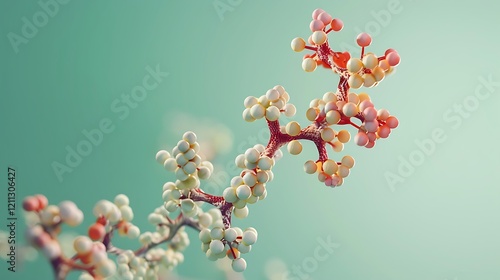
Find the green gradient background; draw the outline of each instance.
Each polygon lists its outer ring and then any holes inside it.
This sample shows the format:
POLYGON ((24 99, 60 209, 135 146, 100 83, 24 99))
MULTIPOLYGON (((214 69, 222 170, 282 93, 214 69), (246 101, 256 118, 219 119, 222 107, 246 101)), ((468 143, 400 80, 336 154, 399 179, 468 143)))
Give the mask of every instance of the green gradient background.
MULTIPOLYGON (((374 17, 370 12, 385 9, 388 1, 254 1, 246 0, 219 19, 211 1, 138 1, 70 2, 15 54, 7 38, 8 31, 20 34, 23 16, 30 17, 41 8, 35 2, 0 1, 1 30, 0 87, 1 167, 14 166, 18 172, 18 201, 28 194, 45 193, 53 204, 65 199, 74 200, 86 214, 98 199, 111 199, 119 192, 129 195, 135 214, 134 222, 144 230, 152 229, 145 218, 161 201, 161 185, 172 178, 154 160, 155 151, 174 145, 184 131, 170 134, 166 119, 182 111, 201 119, 207 118, 225 124, 234 134, 233 151, 215 160, 223 166, 241 152, 237 147, 265 126, 264 122, 245 123, 241 117, 243 99, 249 95, 260 95, 275 84, 283 84, 298 110, 296 120, 306 125, 304 113, 310 100, 336 88, 338 77, 324 70, 306 74, 300 67, 302 54, 294 53, 289 47, 291 38, 309 35, 310 12, 319 6, 345 22, 344 31, 329 37, 335 49, 342 41, 354 45, 355 27, 362 29, 374 17), (96 128, 101 118, 111 118, 116 127, 71 174, 65 174, 63 183, 58 181, 51 167, 52 161, 64 161, 66 144, 73 147, 83 138, 81 130, 96 128), (109 108, 111 102, 141 83, 147 65, 156 66, 171 74, 122 122, 109 108)), ((473 94, 479 77, 491 75, 494 81, 500 81, 497 50, 500 45, 498 34, 498 5, 491 1, 401 1, 402 11, 375 37, 369 50, 379 54, 387 48, 397 48, 403 60, 395 73, 377 87, 368 90, 377 107, 387 108, 400 119, 400 127, 371 150, 349 147, 345 151, 356 158, 357 163, 343 187, 332 190, 301 170, 303 162, 316 156, 313 147, 307 144, 302 154, 293 158, 288 154, 274 167, 275 179, 269 186, 268 199, 250 207, 250 217, 235 222, 240 227, 254 226, 259 230, 259 241, 247 257, 246 279, 264 279, 265 262, 280 257, 290 268, 313 255, 318 239, 329 237, 341 246, 310 275, 311 279, 365 280, 437 280, 498 279, 500 275, 500 191, 496 180, 500 164, 495 112, 498 108, 500 87, 456 129, 443 120, 443 113, 473 94), (384 177, 385 171, 397 172, 400 156, 406 157, 416 149, 415 140, 429 137, 434 128, 443 128, 447 137, 415 172, 392 190, 384 177)), ((202 253, 195 233, 189 229, 192 243, 185 253, 185 262, 178 267, 178 273, 191 279, 222 279, 222 274, 202 253)), ((51 271, 45 260, 40 257, 14 274, 7 272, 6 264, 1 262, 0 279, 52 279, 51 271)), ((1 202, 1 222, 5 221, 5 202, 1 202)), ((87 219, 78 230, 82 233, 91 220, 87 219)), ((23 227, 19 226, 18 241, 22 241, 23 227)), ((0 175, 6 187, 6 171, 0 175)))

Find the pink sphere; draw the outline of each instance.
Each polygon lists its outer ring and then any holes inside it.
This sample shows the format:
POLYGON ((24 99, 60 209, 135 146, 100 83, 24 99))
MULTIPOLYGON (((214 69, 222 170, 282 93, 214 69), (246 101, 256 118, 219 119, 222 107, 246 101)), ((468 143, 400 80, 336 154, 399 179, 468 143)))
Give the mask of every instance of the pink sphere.
POLYGON ((39 202, 35 197, 29 196, 23 200, 23 209, 27 211, 33 211, 38 210, 39 206, 39 202))
POLYGON ((368 121, 364 123, 365 129, 369 132, 376 132, 378 129, 379 124, 377 120, 372 120, 374 121, 368 121))
POLYGON ((35 198, 39 201, 39 209, 37 210, 41 210, 45 208, 48 204, 48 200, 45 196, 41 194, 37 194, 36 196, 35 194, 35 198))
POLYGON ((389 135, 391 131, 391 129, 386 125, 384 125, 380 127, 379 128, 377 132, 378 135, 382 138, 387 138, 389 135))
POLYGON ((368 107, 363 110, 363 114, 365 118, 365 121, 372 121, 376 119, 377 117, 377 110, 373 107, 368 107))
POLYGON ((390 66, 397 66, 400 62, 400 57, 398 53, 394 51, 395 52, 389 52, 391 53, 387 54, 386 59, 388 62, 390 66))
POLYGON ((318 20, 320 20, 326 25, 331 23, 332 19, 331 15, 325 12, 318 14, 318 20))
POLYGON ((373 148, 375 144, 376 143, 371 141, 367 143, 368 144, 364 146, 367 148, 373 148))
POLYGON ((357 133, 354 138, 354 142, 359 146, 365 146, 369 141, 369 139, 366 133, 361 131, 357 133))
POLYGON ((357 36, 356 40, 357 44, 361 47, 366 47, 370 45, 372 40, 370 35, 366 33, 361 33, 357 36))
POLYGON ((321 30, 325 27, 324 23, 320 20, 314 19, 316 20, 312 20, 310 24, 310 28, 312 32, 316 31, 320 31, 321 30))
POLYGON ((396 128, 398 126, 399 122, 397 118, 393 116, 391 116, 387 118, 386 121, 387 126, 392 129, 396 128))
POLYGON ((323 14, 324 10, 317 8, 319 9, 315 9, 312 14, 312 19, 318 19, 318 17, 322 12, 323 14))
POLYGON ((331 22, 331 26, 332 30, 336 32, 341 31, 344 25, 342 21, 339 19, 333 19, 331 22))

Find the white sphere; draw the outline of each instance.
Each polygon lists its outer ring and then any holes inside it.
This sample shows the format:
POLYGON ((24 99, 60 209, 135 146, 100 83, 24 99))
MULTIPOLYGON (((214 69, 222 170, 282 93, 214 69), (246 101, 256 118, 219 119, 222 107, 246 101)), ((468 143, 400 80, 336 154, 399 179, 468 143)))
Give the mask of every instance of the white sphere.
POLYGON ((213 254, 218 254, 224 251, 225 246, 224 245, 222 241, 218 240, 212 240, 210 243, 210 249, 213 254))
POLYGON ((187 213, 192 211, 196 206, 193 200, 189 199, 182 199, 180 205, 181 203, 181 208, 182 212, 187 213))
POLYGON ((309 160, 305 162, 304 167, 304 171, 309 174, 314 174, 317 170, 317 166, 315 162, 311 160, 309 160))
POLYGON ((286 117, 291 117, 295 115, 296 113, 296 109, 295 105, 294 105, 290 103, 289 103, 284 106, 284 113, 286 117))
POLYGON ((310 58, 305 58, 302 63, 302 67, 304 71, 308 72, 312 72, 316 69, 317 65, 316 61, 314 59, 310 58))
POLYGON ((238 197, 236 193, 236 189, 233 187, 227 187, 223 192, 223 197, 226 202, 233 203, 237 201, 238 199, 238 197))
POLYGON ((299 141, 295 140, 293 140, 289 142, 287 146, 288 152, 293 155, 297 155, 301 153, 302 151, 302 145, 299 141))
POLYGON ((238 235, 237 231, 233 228, 229 228, 225 230, 224 237, 226 241, 231 242, 235 241, 238 235))
POLYGON ((190 148, 190 144, 188 142, 184 140, 180 140, 177 144, 177 146, 178 150, 182 153, 184 153, 190 148))
POLYGON ((266 93, 266 97, 268 100, 272 102, 278 100, 280 96, 280 93, 275 89, 269 89, 266 93))
POLYGON ((129 205, 129 200, 128 196, 127 196, 123 194, 120 194, 116 196, 114 200, 115 205, 117 205, 119 207, 123 205, 129 205))
POLYGON ((290 136, 294 136, 298 135, 301 131, 301 129, 300 124, 295 121, 292 121, 288 123, 285 128, 286 133, 290 135, 290 136))
POLYGON ((247 264, 245 260, 243 258, 239 258, 232 261, 232 267, 235 272, 243 272, 246 268, 247 264))
POLYGON ((263 156, 259 159, 258 163, 258 167, 262 170, 269 170, 273 167, 274 163, 274 160, 271 158, 267 156, 263 156))
POLYGON ((199 234, 199 238, 202 243, 210 243, 210 242, 212 239, 210 234, 210 230, 206 228, 204 229, 202 229, 199 234))
POLYGON ((266 190, 265 184, 263 183, 257 183, 252 189, 252 191, 253 195, 259 197, 263 195, 266 190))
POLYGON ((252 96, 248 96, 244 101, 244 104, 245 108, 250 108, 254 105, 258 103, 258 99, 256 97, 252 96))
POLYGON ((178 166, 176 159, 172 158, 167 158, 164 163, 164 167, 167 171, 174 172, 178 166))
POLYGON ((80 236, 76 238, 73 243, 73 246, 75 250, 78 254, 83 255, 88 253, 92 250, 93 246, 93 243, 91 239, 86 236, 80 236))
POLYGON ((300 52, 304 50, 306 45, 306 44, 305 40, 299 37, 292 39, 291 46, 292 50, 296 52, 300 52))
POLYGON ((188 144, 192 145, 197 142, 197 137, 195 133, 191 131, 186 131, 183 136, 183 140, 184 140, 189 143, 188 144))
POLYGON ((200 225, 203 227, 208 227, 212 224, 213 220, 211 215, 207 213, 203 213, 198 216, 199 221, 200 225))
POLYGON ((133 239, 137 238, 140 234, 140 230, 137 226, 133 225, 129 227, 127 231, 127 237, 131 239, 133 239))
POLYGON ((252 245, 256 243, 257 239, 257 234, 255 231, 246 229, 243 235, 242 242, 246 245, 252 245))
POLYGON ((67 200, 59 203, 59 214, 62 220, 65 221, 71 218, 78 209, 75 203, 71 201, 67 200))
POLYGON ((255 185, 257 183, 257 179, 255 175, 251 172, 247 172, 243 177, 243 183, 251 187, 255 185))
POLYGON ((156 161, 161 164, 164 164, 165 160, 169 158, 170 158, 170 154, 165 150, 161 150, 157 152, 156 157, 156 161))
POLYGON ((120 212, 123 219, 123 220, 127 221, 131 221, 132 220, 134 216, 133 213, 132 208, 127 205, 122 205, 124 206, 119 207, 120 212))
POLYGON ((246 150, 245 155, 246 160, 251 163, 257 163, 260 158, 260 153, 256 150, 258 149, 252 148, 250 148, 246 150))
POLYGON ((116 271, 116 265, 114 261, 109 259, 107 259, 102 262, 98 263, 95 268, 95 273, 105 278, 110 276, 114 274, 116 271))
POLYGON ((244 200, 248 199, 251 195, 252 192, 251 191, 250 187, 247 185, 240 185, 236 190, 236 196, 240 199, 244 200))
POLYGON ((218 227, 215 227, 211 230, 210 235, 212 239, 215 239, 219 240, 222 239, 224 236, 224 232, 222 228, 218 227))
POLYGON ((263 117, 264 117, 266 111, 265 107, 260 104, 254 104, 250 109, 250 113, 252 117, 256 119, 260 119, 263 117))
POLYGON ((203 180, 210 178, 211 174, 211 172, 209 168, 205 166, 200 166, 198 170, 198 177, 203 180))
POLYGON ((244 207, 239 209, 237 208, 234 209, 234 213, 235 217, 242 219, 247 217, 249 213, 249 210, 247 206, 244 207))
POLYGON ((265 115, 267 120, 271 121, 275 121, 279 119, 280 115, 281 114, 279 109, 277 106, 271 105, 266 110, 266 111, 265 115))

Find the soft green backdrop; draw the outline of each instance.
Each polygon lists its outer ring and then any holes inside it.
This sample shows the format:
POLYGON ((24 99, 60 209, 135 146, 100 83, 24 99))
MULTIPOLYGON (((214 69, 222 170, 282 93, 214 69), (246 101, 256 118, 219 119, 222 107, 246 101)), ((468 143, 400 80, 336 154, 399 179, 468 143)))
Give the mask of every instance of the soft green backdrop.
MULTIPOLYGON (((333 47, 352 45, 359 30, 375 32, 370 50, 380 55, 386 48, 397 48, 403 60, 395 73, 374 89, 367 89, 378 107, 387 108, 400 119, 400 127, 373 149, 350 147, 345 150, 356 158, 357 164, 343 186, 332 190, 301 170, 303 162, 316 156, 314 148, 306 144, 301 156, 285 155, 275 168, 275 179, 269 186, 268 199, 250 207, 250 217, 235 224, 242 227, 253 226, 259 230, 259 241, 247 257, 246 279, 265 279, 265 267, 269 260, 278 259, 290 269, 305 264, 309 279, 369 280, 437 280, 498 279, 500 275, 500 193, 497 177, 500 165, 497 124, 500 86, 498 20, 498 3, 489 0, 466 1, 278 1, 246 0, 192 1, 70 1, 59 8, 26 44, 20 44, 16 53, 7 36, 11 32, 22 35, 23 16, 33 23, 33 16, 43 8, 34 1, 1 1, 0 109, 2 186, 6 188, 6 168, 11 165, 17 169, 17 198, 43 192, 53 204, 65 199, 74 200, 86 214, 98 199, 112 199, 117 192, 129 195, 135 214, 135 223, 145 230, 152 229, 146 220, 148 213, 161 203, 161 185, 172 178, 154 160, 155 151, 173 146, 182 134, 178 124, 188 117, 194 125, 206 121, 223 125, 232 133, 232 150, 215 158, 217 165, 223 167, 247 147, 252 135, 260 135, 265 122, 245 123, 241 117, 243 99, 249 95, 261 95, 270 87, 280 83, 286 88, 298 110, 296 120, 306 125, 304 113, 310 100, 336 88, 337 76, 325 70, 306 74, 300 67, 302 54, 295 53, 289 48, 292 37, 308 37, 310 16, 313 9, 321 7, 346 23, 343 32, 329 36, 333 47), (64 174, 62 183, 56 176, 51 165, 55 161, 64 163, 67 145, 74 147, 85 138, 81 131, 95 129, 103 118, 109 118, 115 127, 71 173, 64 174), (109 105, 142 82, 147 65, 170 74, 122 121, 109 105), (415 141, 431 137, 433 129, 442 129, 446 136, 413 172, 391 187, 384 174, 398 174, 398 165, 418 149, 415 141), (314 268, 312 264, 319 238, 329 239, 340 245, 314 268), (481 77, 495 81, 487 98, 473 105, 475 91, 481 77), (390 11, 389 6, 396 5, 398 13, 391 13, 390 20, 376 21, 381 10, 390 11), (464 102, 475 106, 466 116, 455 112, 455 106, 464 102), (231 8, 218 15, 213 3, 231 8), (453 121, 442 117, 448 110, 453 121)), ((222 274, 202 253, 195 233, 189 230, 192 244, 185 253, 185 262, 178 267, 177 274, 193 279, 222 279, 222 274)), ((2 261, 0 279, 52 279, 51 270, 40 255, 36 261, 26 263, 14 274, 8 272, 6 263, 2 261)), ((0 225, 5 223, 5 189, 1 193, 0 225)), ((18 221, 17 242, 23 242, 21 221, 18 221)), ((89 219, 75 231, 84 232, 89 219)))

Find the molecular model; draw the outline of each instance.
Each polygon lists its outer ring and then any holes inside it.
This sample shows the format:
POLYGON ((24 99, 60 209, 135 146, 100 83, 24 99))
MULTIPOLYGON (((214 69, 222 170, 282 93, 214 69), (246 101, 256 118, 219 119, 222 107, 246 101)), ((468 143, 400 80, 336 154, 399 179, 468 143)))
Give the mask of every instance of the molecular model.
POLYGON ((26 197, 22 205, 25 210, 36 214, 38 220, 28 226, 27 240, 49 260, 55 272, 55 279, 65 279, 70 271, 77 270, 82 271, 80 279, 103 279, 113 276, 119 279, 160 279, 162 269, 172 269, 184 261, 183 250, 191 243, 184 228, 189 227, 199 232, 202 251, 209 260, 227 259, 235 272, 243 272, 248 265, 243 256, 251 251, 258 238, 257 230, 252 227, 244 229, 231 225, 232 217, 245 218, 249 213, 249 206, 267 197, 267 185, 274 177, 272 170, 278 159, 283 156, 280 148, 286 145, 289 154, 296 155, 302 152, 302 141, 312 141, 317 149, 318 159, 305 161, 304 169, 307 174, 316 174, 319 181, 330 187, 341 186, 355 164, 353 157, 347 155, 338 160, 329 157, 327 148, 339 153, 352 136, 346 129, 333 129, 333 126, 351 125, 358 131, 353 138, 355 145, 373 148, 376 140, 387 137, 398 125, 398 119, 384 109, 376 109, 368 94, 349 92, 362 86, 369 88, 378 85, 400 62, 400 57, 394 49, 388 49, 381 57, 364 51, 372 42, 370 35, 361 32, 355 40, 361 48, 360 56, 356 57, 348 52, 337 52, 331 49, 328 39, 328 33, 342 31, 343 22, 319 8, 312 12, 312 20, 309 26, 312 33, 307 40, 296 38, 291 41, 291 49, 297 52, 308 50, 313 51, 303 57, 302 68, 307 72, 313 72, 318 66, 329 69, 340 76, 337 89, 311 101, 305 117, 312 123, 304 127, 293 121, 280 125, 280 116, 293 117, 297 108, 290 102, 290 97, 283 86, 277 85, 258 97, 250 96, 244 100, 243 119, 249 123, 264 118, 270 131, 270 139, 266 146, 257 144, 236 157, 235 164, 242 171, 232 178, 228 187, 218 196, 204 192, 202 181, 209 179, 213 171, 213 164, 199 155, 200 147, 196 134, 188 130, 170 152, 161 149, 156 155, 156 159, 166 170, 174 173, 176 181, 164 183, 162 190, 163 203, 148 216, 148 221, 155 226, 155 230, 143 232, 131 222, 134 216, 128 196, 121 194, 117 195, 112 201, 102 200, 96 203, 93 212, 96 221, 89 225, 87 234, 76 237, 72 243, 76 254, 68 257, 62 253, 58 238, 63 225, 76 226, 83 222, 83 213, 72 201, 63 201, 56 205, 49 205, 47 198, 40 194, 26 197), (142 245, 134 250, 118 248, 112 242, 115 235, 137 238, 142 245), (205 212, 201 204, 211 204, 211 208, 205 212))

